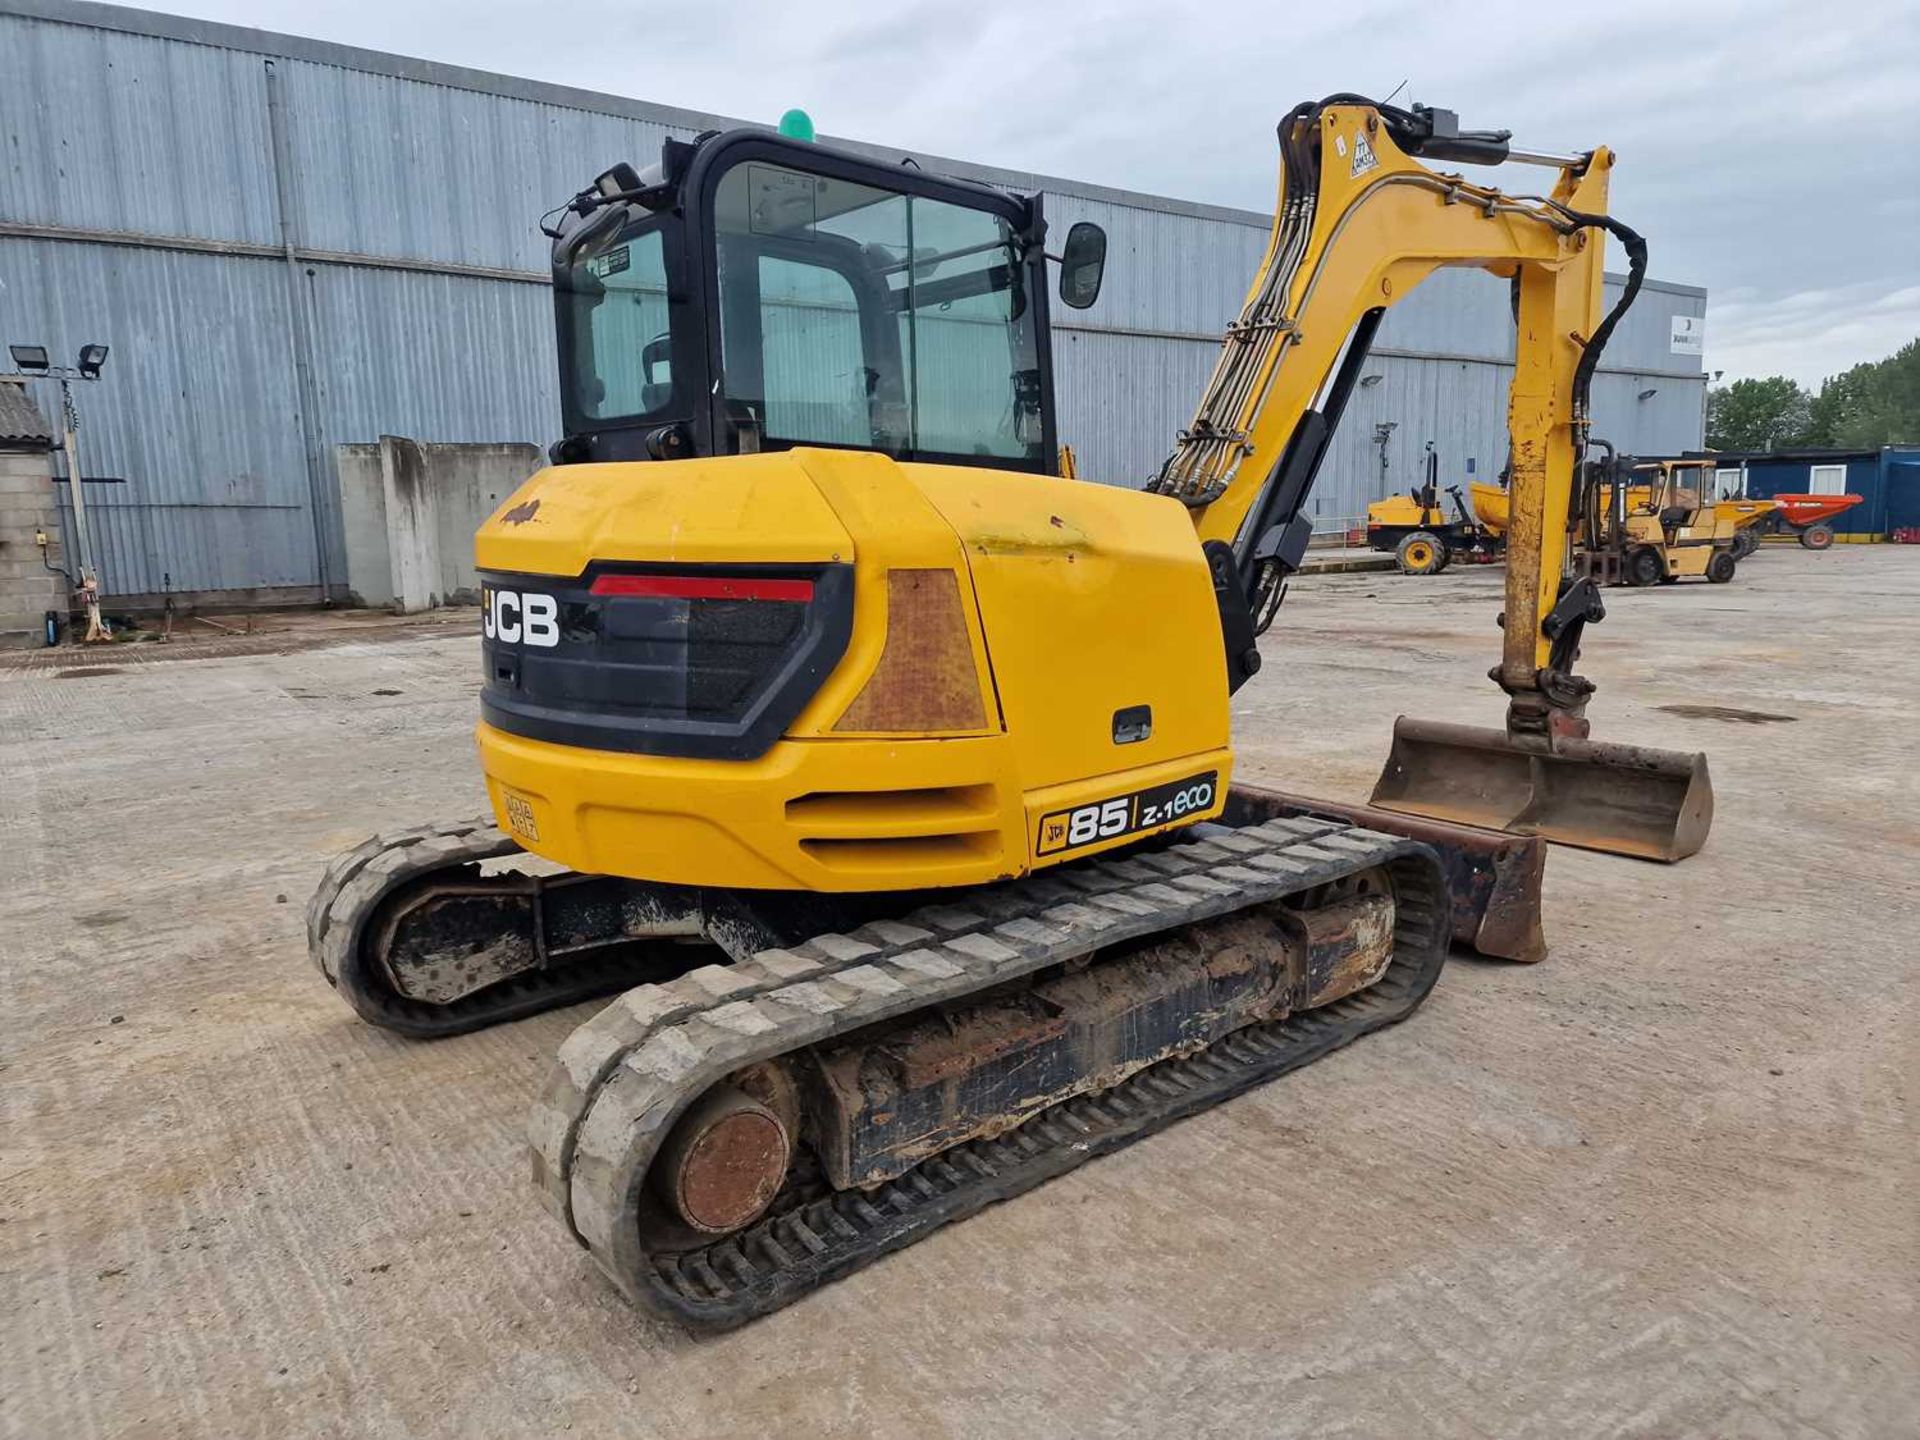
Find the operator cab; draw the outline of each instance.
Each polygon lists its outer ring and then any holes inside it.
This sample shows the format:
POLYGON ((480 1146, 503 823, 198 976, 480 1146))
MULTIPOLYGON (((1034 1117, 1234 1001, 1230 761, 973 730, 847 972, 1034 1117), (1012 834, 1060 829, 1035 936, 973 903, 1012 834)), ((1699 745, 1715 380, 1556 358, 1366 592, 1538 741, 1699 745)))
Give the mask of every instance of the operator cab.
POLYGON ((1681 532, 1702 523, 1703 511, 1710 523, 1714 504, 1711 493, 1713 476, 1710 468, 1683 462, 1660 461, 1638 466, 1637 470, 1646 475, 1649 486, 1648 513, 1656 516, 1670 540, 1681 532))
MULTIPOLYGON (((644 175, 618 165, 565 207, 552 252, 566 439, 553 448, 555 463, 739 454, 805 445, 872 450, 902 459, 1051 473, 1057 455, 1041 201, 756 130, 739 130, 664 145, 661 162, 644 175)), ((1064 302, 1083 308, 1097 296, 1106 237, 1084 221, 1071 231, 1060 285, 1064 302)))

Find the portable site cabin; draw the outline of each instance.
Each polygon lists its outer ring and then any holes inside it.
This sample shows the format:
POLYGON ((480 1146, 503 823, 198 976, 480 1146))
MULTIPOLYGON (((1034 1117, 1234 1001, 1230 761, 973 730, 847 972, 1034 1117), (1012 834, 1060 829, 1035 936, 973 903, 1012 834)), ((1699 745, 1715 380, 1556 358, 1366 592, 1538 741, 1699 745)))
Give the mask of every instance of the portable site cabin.
POLYGON ((1872 449, 1804 449, 1769 452, 1689 452, 1709 455, 1717 461, 1716 490, 1721 498, 1743 497, 1760 499, 1792 494, 1860 494, 1863 502, 1842 512, 1832 522, 1836 540, 1859 543, 1885 540, 1897 531, 1920 528, 1920 445, 1890 445, 1872 449))

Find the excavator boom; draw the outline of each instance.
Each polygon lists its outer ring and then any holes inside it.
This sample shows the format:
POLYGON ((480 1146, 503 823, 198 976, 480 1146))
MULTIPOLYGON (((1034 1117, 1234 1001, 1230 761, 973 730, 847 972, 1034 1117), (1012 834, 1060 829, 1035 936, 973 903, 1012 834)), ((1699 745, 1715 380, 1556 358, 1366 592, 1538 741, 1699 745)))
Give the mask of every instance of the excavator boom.
POLYGON ((1260 632, 1270 623, 1312 533, 1304 508, 1318 468, 1384 313, 1441 267, 1479 267, 1512 281, 1517 343, 1508 417, 1511 449, 1502 648, 1493 677, 1510 698, 1505 730, 1472 729, 1402 718, 1372 803, 1397 811, 1522 833, 1615 853, 1674 861, 1700 848, 1710 823, 1712 799, 1704 756, 1591 741, 1584 712, 1594 686, 1572 671, 1583 626, 1605 615, 1592 583, 1569 577, 1567 559, 1588 440, 1588 388, 1602 348, 1639 287, 1647 257, 1641 237, 1605 213, 1612 156, 1604 147, 1578 156, 1524 156, 1559 172, 1547 197, 1517 197, 1426 168, 1421 159, 1516 159, 1504 132, 1461 135, 1447 111, 1404 110, 1342 96, 1298 107, 1281 123, 1282 181, 1270 245, 1192 421, 1150 489, 1186 502, 1204 543, 1230 544, 1260 632), (1606 233, 1623 241, 1631 268, 1625 292, 1609 313, 1602 313, 1606 233))

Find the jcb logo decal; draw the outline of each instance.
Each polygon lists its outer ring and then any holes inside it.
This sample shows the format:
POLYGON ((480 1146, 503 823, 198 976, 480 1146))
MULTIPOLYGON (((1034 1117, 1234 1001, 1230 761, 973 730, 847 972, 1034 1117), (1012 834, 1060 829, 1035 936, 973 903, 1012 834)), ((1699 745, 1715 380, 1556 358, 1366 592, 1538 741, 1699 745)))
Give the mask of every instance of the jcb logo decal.
POLYGON ((519 592, 483 586, 483 635, 488 639, 510 644, 518 643, 545 648, 558 646, 558 602, 554 596, 535 592, 519 592))

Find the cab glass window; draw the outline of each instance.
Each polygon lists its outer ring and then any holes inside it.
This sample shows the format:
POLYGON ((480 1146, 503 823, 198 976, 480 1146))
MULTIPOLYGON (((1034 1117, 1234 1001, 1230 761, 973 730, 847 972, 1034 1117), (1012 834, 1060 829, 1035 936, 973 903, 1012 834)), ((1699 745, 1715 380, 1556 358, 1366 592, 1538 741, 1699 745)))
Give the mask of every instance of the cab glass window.
POLYGON ((562 331, 573 347, 568 404, 574 415, 585 421, 646 416, 668 407, 672 386, 665 261, 662 234, 651 216, 614 230, 582 247, 567 270, 556 276, 566 311, 562 331))
POLYGON ((1036 321, 1028 301, 1021 240, 1007 220, 996 213, 759 162, 741 161, 720 178, 714 201, 725 413, 737 449, 804 444, 856 446, 905 457, 979 458, 1039 468, 1043 458, 1036 321))

